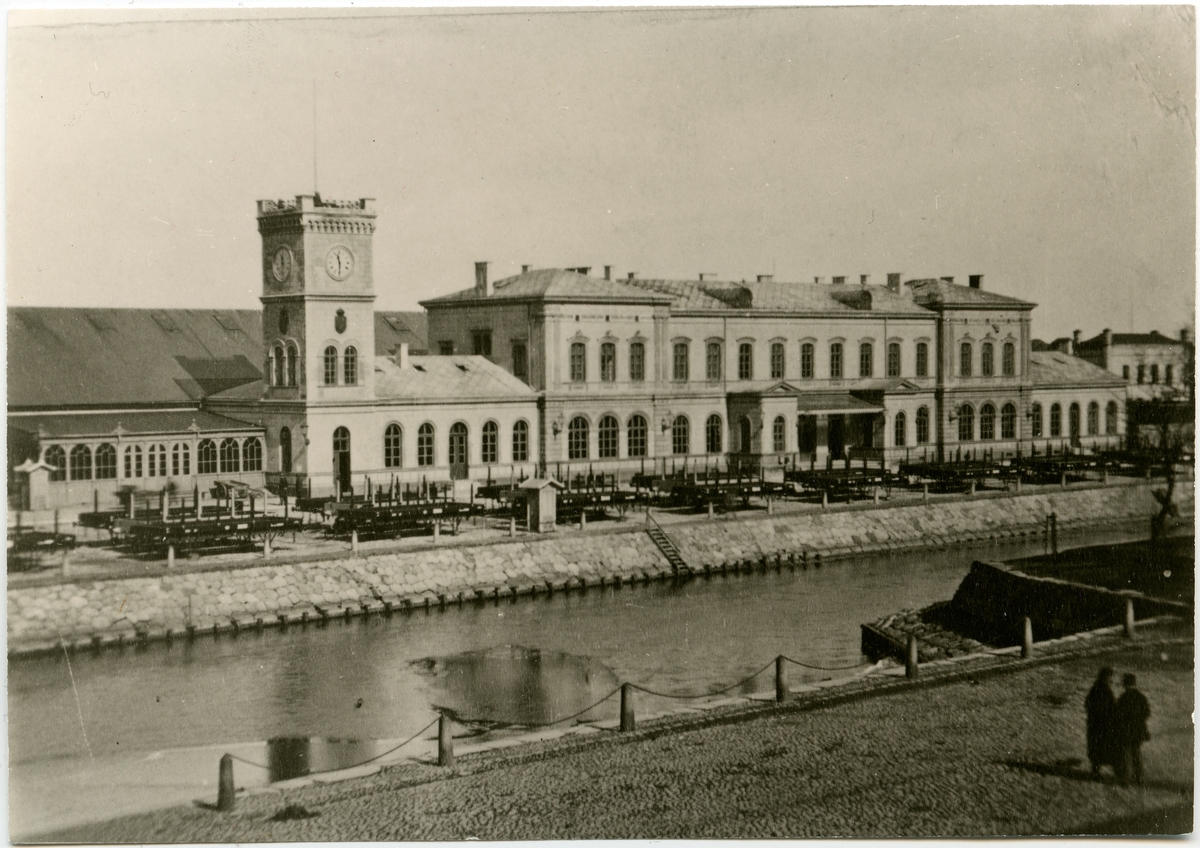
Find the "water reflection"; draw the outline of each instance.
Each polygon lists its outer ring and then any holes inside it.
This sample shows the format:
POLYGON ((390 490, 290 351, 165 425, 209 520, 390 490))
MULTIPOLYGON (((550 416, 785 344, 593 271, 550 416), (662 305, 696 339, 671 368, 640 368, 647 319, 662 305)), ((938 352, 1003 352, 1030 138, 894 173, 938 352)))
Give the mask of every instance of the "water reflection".
POLYGON ((459 721, 481 727, 515 725, 539 725, 548 724, 578 713, 611 692, 620 683, 611 669, 593 659, 562 652, 506 645, 443 657, 420 659, 412 663, 414 669, 429 679, 431 702, 436 710, 450 714, 459 721))

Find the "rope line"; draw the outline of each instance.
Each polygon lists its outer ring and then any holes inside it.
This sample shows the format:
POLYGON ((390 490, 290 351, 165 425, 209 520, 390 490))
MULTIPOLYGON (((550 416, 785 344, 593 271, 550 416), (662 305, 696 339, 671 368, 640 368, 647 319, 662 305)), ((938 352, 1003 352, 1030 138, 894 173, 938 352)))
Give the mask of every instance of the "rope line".
MULTIPOLYGON (((315 775, 355 768, 368 764, 392 753, 410 743, 438 723, 440 716, 404 741, 388 750, 361 762, 353 765, 318 771, 309 771, 305 776, 315 775)), ((229 754, 232 759, 269 771, 269 767, 243 758, 237 755, 229 754)))
POLYGON ((698 695, 684 695, 658 692, 635 683, 629 684, 634 688, 647 694, 657 697, 685 700, 692 700, 720 695, 739 687, 752 680, 775 663, 772 661, 747 677, 727 687, 717 690, 698 695))
POLYGON ((828 667, 810 664, 806 663, 781 655, 783 659, 798 666, 810 669, 824 671, 832 671, 851 670, 872 664, 869 662, 860 662, 852 665, 828 667))
POLYGON ((529 728, 540 728, 549 727, 575 718, 588 712, 610 698, 615 694, 621 690, 619 686, 591 705, 578 712, 568 716, 545 723, 533 724, 518 723, 514 726, 529 728))

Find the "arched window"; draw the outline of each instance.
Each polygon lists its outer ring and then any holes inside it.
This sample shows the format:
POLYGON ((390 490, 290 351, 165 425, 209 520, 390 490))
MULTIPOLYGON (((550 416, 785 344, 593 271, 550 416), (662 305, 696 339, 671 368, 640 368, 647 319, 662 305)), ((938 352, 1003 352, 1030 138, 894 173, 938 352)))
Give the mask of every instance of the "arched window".
POLYGON ((1050 437, 1060 437, 1062 433, 1061 408, 1060 403, 1053 403, 1050 409, 1050 437))
POLYGON ((462 466, 468 464, 469 450, 468 431, 466 425, 461 422, 456 422, 450 427, 448 446, 448 461, 451 466, 462 466))
POLYGON ((325 348, 324 355, 324 384, 331 386, 337 384, 337 348, 331 345, 325 348))
POLYGON ((1040 438, 1043 434, 1043 411, 1041 403, 1033 403, 1030 409, 1030 433, 1032 438, 1040 438))
POLYGON ((860 365, 859 370, 861 378, 873 377, 873 346, 870 342, 865 342, 860 345, 860 365))
POLYGON ((684 416, 681 415, 676 417, 672 423, 672 452, 677 455, 685 455, 689 453, 689 420, 684 416))
POLYGON ((958 435, 959 441, 965 442, 974 440, 974 409, 969 405, 965 404, 959 407, 958 414, 959 418, 958 425, 958 435))
POLYGON ((284 351, 281 345, 277 345, 271 348, 269 356, 269 378, 271 386, 280 386, 284 385, 284 351))
POLYGON ((124 478, 139 478, 143 476, 143 452, 141 446, 126 446, 124 453, 124 478))
POLYGON ((1070 405, 1069 412, 1069 436, 1073 443, 1077 442, 1081 432, 1081 410, 1078 402, 1074 402, 1070 405))
POLYGON ((601 459, 617 458, 619 454, 619 421, 613 416, 604 416, 600 421, 598 427, 598 454, 601 459))
POLYGON ((1106 434, 1115 436, 1118 432, 1118 405, 1115 401, 1111 401, 1107 404, 1106 411, 1106 434))
POLYGON ((92 454, 90 448, 85 445, 75 445, 70 452, 70 480, 92 480, 92 454))
POLYGON ((994 376, 994 359, 993 346, 991 342, 984 342, 981 347, 981 371, 983 376, 989 377, 994 376))
POLYGON ((917 410, 916 419, 916 444, 927 444, 930 438, 929 415, 929 411, 927 407, 922 406, 917 410))
POLYGON ((1006 403, 1002 408, 1001 413, 1001 438, 1008 439, 1016 438, 1016 406, 1010 403, 1006 403))
POLYGON ((785 360, 785 349, 782 343, 776 342, 771 345, 770 372, 770 378, 774 380, 780 380, 784 378, 785 360))
POLYGON ((343 356, 343 381, 345 385, 356 385, 358 381, 357 356, 357 349, 353 346, 348 346, 345 350, 343 356))
POLYGON ((706 379, 710 381, 718 381, 722 379, 722 345, 718 342, 709 342, 706 346, 706 379))
POLYGON ((586 381, 586 347, 584 343, 580 342, 571 343, 569 361, 571 382, 581 383, 586 381))
POLYGON ((993 405, 989 403, 983 405, 980 410, 980 429, 979 436, 981 440, 995 440, 995 409, 993 405))
POLYGON ((287 386, 295 386, 297 382, 296 372, 297 366, 298 353, 295 345, 289 343, 286 348, 285 353, 285 380, 287 386))
POLYGON ((423 423, 418 430, 417 449, 417 455, 418 465, 424 467, 435 465, 435 431, 433 425, 429 423, 423 423))
POLYGON ((600 377, 602 382, 615 382, 616 378, 616 344, 607 342, 600 345, 600 364, 601 372, 600 377))
POLYGON ((754 367, 753 358, 753 345, 749 343, 740 343, 738 351, 738 380, 749 380, 753 379, 753 371, 754 367))
POLYGON ((901 373, 901 348, 899 343, 893 342, 888 344, 887 353, 887 377, 899 377, 901 373))
POLYGON ((839 342, 835 342, 830 344, 830 379, 841 379, 843 376, 843 345, 839 342))
POLYGON ((1099 404, 1094 401, 1088 404, 1087 417, 1087 434, 1091 436, 1099 435, 1099 404))
POLYGON ((924 342, 918 342, 916 348, 916 377, 928 377, 928 344, 924 342))
POLYGON ((55 482, 67 480, 67 474, 66 470, 67 460, 65 451, 63 447, 58 445, 51 445, 46 448, 43 455, 43 461, 52 468, 49 474, 50 481, 55 482))
POLYGON ((218 469, 217 452, 217 448, 215 442, 210 439, 204 439, 198 443, 197 458, 197 473, 202 475, 209 474, 216 474, 218 469))
POLYGON ((689 346, 684 341, 673 345, 673 380, 683 382, 689 381, 689 346))
POLYGON ((219 451, 220 469, 220 473, 237 473, 240 469, 240 452, 238 443, 235 439, 227 438, 221 442, 219 451))
POLYGON ((580 415, 571 420, 568 426, 568 459, 574 460, 587 459, 589 454, 589 426, 587 420, 580 415))
POLYGON ((487 421, 483 426, 481 432, 481 461, 486 464, 494 463, 498 463, 498 443, 499 429, 498 424, 494 421, 487 421))
POLYGON ((524 462, 528 461, 529 436, 529 426, 527 422, 523 420, 518 420, 513 426, 512 449, 512 458, 513 462, 524 462))
POLYGON ((1003 347, 1002 360, 1002 372, 1004 376, 1015 376, 1015 345, 1011 342, 1006 342, 1003 347))
POLYGON ((151 477, 160 476, 164 477, 167 476, 167 451, 165 445, 152 445, 147 448, 147 476, 151 477))
POLYGON ((106 443, 97 447, 95 454, 95 479, 115 479, 117 475, 117 452, 113 445, 106 443))
POLYGON ((904 411, 898 411, 895 416, 894 423, 894 445, 897 447, 902 447, 906 445, 906 417, 904 411))
POLYGON ((801 366, 800 370, 802 379, 812 379, 814 376, 814 345, 810 343, 805 343, 801 345, 801 366))
POLYGON ((646 419, 642 416, 636 414, 630 417, 627 427, 627 452, 629 457, 645 457, 647 453, 647 439, 648 427, 646 419))
POLYGON ((719 415, 713 414, 707 418, 705 429, 705 441, 706 453, 713 454, 721 453, 723 441, 723 429, 722 420, 719 415))
POLYGON ((397 424, 393 423, 386 426, 384 441, 384 452, 385 468, 402 468, 402 428, 397 424))
POLYGON ((778 453, 784 453, 786 450, 786 422, 784 416, 778 416, 773 420, 772 435, 772 444, 773 452, 778 453))
POLYGON ((279 437, 280 469, 283 474, 290 474, 292 471, 292 438, 290 429, 284 426, 280 431, 279 437))
POLYGON ((243 443, 242 448, 242 470, 248 472, 262 471, 262 444, 258 438, 251 437, 246 439, 243 443))
POLYGON ((630 345, 630 356, 629 360, 630 376, 631 382, 642 382, 645 378, 645 347, 643 342, 632 342, 630 345))
POLYGON ((972 376, 973 365, 972 362, 972 346, 970 342, 962 342, 960 346, 960 376, 964 377, 968 377, 972 376))

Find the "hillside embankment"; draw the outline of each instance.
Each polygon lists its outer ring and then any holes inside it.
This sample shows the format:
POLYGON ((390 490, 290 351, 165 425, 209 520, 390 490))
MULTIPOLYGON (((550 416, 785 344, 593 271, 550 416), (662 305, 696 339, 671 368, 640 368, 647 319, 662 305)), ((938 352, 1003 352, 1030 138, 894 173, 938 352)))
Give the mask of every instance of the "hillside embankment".
MULTIPOLYGON (((452 543, 313 558, 301 555, 251 563, 211 565, 188 563, 147 576, 88 579, 59 578, 7 591, 9 656, 52 650, 79 649, 286 624, 506 595, 567 591, 619 581, 662 579, 673 576, 668 560, 641 526, 622 531, 528 537, 474 544, 452 543)), ((1041 536, 1052 512, 1060 532, 1128 524, 1141 530, 1158 508, 1153 483, 1138 481, 1031 494, 996 494, 933 502, 836 509, 788 515, 761 515, 673 523, 663 528, 691 570, 802 567, 808 563, 883 551, 908 550, 996 538, 1041 536)), ((1189 486, 1175 490, 1182 516, 1194 513, 1194 490, 1189 486)))

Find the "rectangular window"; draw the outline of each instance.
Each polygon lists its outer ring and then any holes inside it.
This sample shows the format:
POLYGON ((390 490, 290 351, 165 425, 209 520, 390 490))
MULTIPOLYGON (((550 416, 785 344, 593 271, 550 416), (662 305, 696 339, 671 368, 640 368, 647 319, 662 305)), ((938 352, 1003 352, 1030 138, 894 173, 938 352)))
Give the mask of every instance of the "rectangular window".
POLYGON ((888 345, 887 362, 887 376, 892 377, 899 377, 901 372, 901 352, 899 343, 892 342, 888 345))
POLYGON ((1015 345, 1010 342, 1004 344, 1002 356, 1002 372, 1004 376, 1015 376, 1015 345))
POLYGON ((454 345, 453 341, 438 341, 438 351, 439 355, 448 356, 454 354, 454 345))
POLYGON ((1139 364, 1137 367, 1137 384, 1144 384, 1145 378, 1146 366, 1143 364, 1139 364))
POLYGON ((812 379, 814 376, 814 346, 810 343, 806 343, 801 346, 801 378, 806 379, 812 379))
POLYGON ((673 350, 673 380, 685 382, 689 379, 689 359, 688 355, 689 351, 687 343, 675 343, 673 350))
POLYGON ((784 345, 781 343, 773 343, 771 347, 770 373, 773 380, 780 380, 784 378, 785 354, 784 345))
POLYGON ((869 343, 862 343, 860 346, 860 377, 864 378, 873 376, 873 345, 869 343))
POLYGON ((633 342, 630 346, 630 357, 629 361, 630 373, 630 380, 633 382, 642 382, 645 378, 645 358, 644 354, 645 348, 643 342, 633 342))
POLYGON ((615 382, 616 376, 616 361, 615 344, 611 343, 602 343, 600 350, 601 381, 606 382, 615 382))
POLYGON ((489 357, 491 356, 492 347, 491 343, 492 339, 492 335, 490 330, 478 330, 472 332, 472 337, 473 351, 474 355, 479 355, 489 357))
POLYGON ((586 381, 586 346, 582 343, 577 342, 571 344, 570 351, 570 378, 571 382, 581 383, 586 381))
POLYGON ((965 377, 969 377, 972 375, 973 367, 972 345, 968 342, 963 342, 960 347, 960 376, 965 377))
POLYGON ((1150 380, 1152 384, 1157 384, 1159 381, 1159 367, 1157 363, 1155 363, 1150 365, 1150 380))
POLYGON ((982 376, 989 377, 994 376, 994 363, 993 346, 990 342, 986 342, 982 345, 981 352, 981 368, 982 376))
POLYGON ((919 342, 916 348, 916 376, 921 377, 928 377, 928 345, 924 342, 919 342))
POLYGON ((710 381, 719 381, 722 377, 722 355, 721 344, 717 342, 709 342, 706 347, 706 379, 710 381))
POLYGON ((511 345, 512 357, 512 367, 514 376, 525 381, 528 381, 528 371, 527 350, 525 341, 513 341, 511 345))
POLYGON ((841 379, 843 375, 843 347, 841 343, 833 343, 830 347, 830 375, 831 379, 841 379))
POLYGON ((1125 364, 1122 368, 1122 375, 1124 380, 1129 381, 1131 375, 1130 372, 1130 366, 1125 364))
POLYGON ((749 380, 753 379, 753 346, 749 343, 743 343, 739 345, 738 358, 738 380, 749 380))

